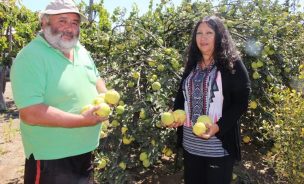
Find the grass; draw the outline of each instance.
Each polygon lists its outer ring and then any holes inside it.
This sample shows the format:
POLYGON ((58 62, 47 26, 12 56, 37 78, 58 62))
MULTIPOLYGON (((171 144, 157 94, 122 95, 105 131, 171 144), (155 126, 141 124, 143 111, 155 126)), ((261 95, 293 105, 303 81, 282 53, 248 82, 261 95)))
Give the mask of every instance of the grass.
POLYGON ((4 123, 2 127, 3 137, 4 143, 8 142, 12 142, 12 140, 16 137, 16 133, 19 131, 18 128, 13 127, 13 122, 14 122, 12 118, 9 118, 8 123, 4 123))

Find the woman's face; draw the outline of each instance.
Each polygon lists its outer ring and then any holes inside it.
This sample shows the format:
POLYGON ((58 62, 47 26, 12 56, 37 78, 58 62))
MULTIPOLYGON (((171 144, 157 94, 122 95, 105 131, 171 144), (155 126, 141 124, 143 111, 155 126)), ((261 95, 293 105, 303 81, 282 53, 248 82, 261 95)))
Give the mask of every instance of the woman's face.
POLYGON ((196 33, 196 38, 197 46, 203 55, 208 56, 212 56, 214 50, 215 42, 215 32, 207 25, 208 24, 204 22, 199 25, 199 26, 196 33))

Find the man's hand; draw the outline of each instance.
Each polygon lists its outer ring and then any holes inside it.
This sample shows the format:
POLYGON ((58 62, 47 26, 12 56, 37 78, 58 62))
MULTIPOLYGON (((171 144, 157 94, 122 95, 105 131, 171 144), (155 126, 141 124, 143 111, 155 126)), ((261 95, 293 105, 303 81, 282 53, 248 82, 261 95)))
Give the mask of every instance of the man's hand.
POLYGON ((101 117, 96 114, 95 111, 99 109, 101 107, 99 106, 92 106, 90 109, 82 113, 82 115, 87 123, 87 126, 91 126, 96 125, 96 124, 106 120, 109 118, 107 117, 101 117))
POLYGON ((79 127, 92 126, 105 120, 109 118, 108 117, 104 118, 102 118, 98 116, 94 113, 99 107, 100 106, 95 107, 91 107, 88 111, 83 113, 84 114, 77 114, 66 112, 54 107, 43 104, 38 104, 30 106, 20 109, 20 119, 21 119, 26 123, 30 125, 38 126, 57 127, 72 128, 79 127))

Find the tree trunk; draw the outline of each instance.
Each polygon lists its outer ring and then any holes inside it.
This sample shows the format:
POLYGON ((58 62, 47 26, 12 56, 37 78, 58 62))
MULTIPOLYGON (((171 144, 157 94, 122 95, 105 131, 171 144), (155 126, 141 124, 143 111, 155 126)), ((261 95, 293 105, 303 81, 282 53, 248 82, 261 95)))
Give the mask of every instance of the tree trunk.
POLYGON ((92 7, 94 2, 95 1, 91 0, 89 2, 89 12, 88 21, 91 22, 92 22, 93 16, 93 12, 92 7))
POLYGON ((4 111, 7 110, 6 103, 5 104, 4 94, 6 82, 6 70, 5 66, 1 66, 0 64, 0 111, 4 111))

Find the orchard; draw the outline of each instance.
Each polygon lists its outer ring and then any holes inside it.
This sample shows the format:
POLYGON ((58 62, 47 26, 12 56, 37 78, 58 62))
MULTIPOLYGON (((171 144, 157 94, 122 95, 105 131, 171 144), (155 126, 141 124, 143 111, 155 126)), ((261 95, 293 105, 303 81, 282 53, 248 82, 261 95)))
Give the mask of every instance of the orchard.
MULTIPOLYGON (((252 90, 247 114, 241 118, 242 136, 243 144, 256 145, 265 156, 274 169, 278 179, 294 183, 301 183, 304 179, 304 102, 303 97, 304 83, 304 16, 303 11, 295 11, 302 8, 287 1, 282 4, 276 1, 264 0, 242 1, 233 1, 221 0, 216 5, 209 2, 183 0, 180 5, 173 5, 169 0, 165 0, 157 5, 150 1, 148 11, 143 14, 139 13, 139 8, 135 4, 130 13, 126 14, 125 10, 118 8, 110 15, 104 7, 102 2, 95 4, 91 7, 96 16, 94 21, 82 24, 81 41, 91 53, 99 69, 101 75, 106 81, 108 89, 112 89, 118 92, 120 99, 112 108, 108 121, 102 123, 100 145, 95 152, 95 175, 98 182, 123 183, 136 180, 134 173, 147 172, 163 164, 164 158, 170 159, 169 165, 174 166, 175 170, 181 169, 181 151, 176 146, 176 128, 165 128, 161 120, 163 114, 173 110, 173 103, 184 67, 185 54, 194 24, 201 18, 207 15, 215 14, 222 18, 233 38, 251 77, 252 90)), ((5 14, 9 9, 1 4, 0 21, 0 29, 2 33, 10 24, 16 29, 14 50, 9 53, 13 56, 33 37, 38 28, 38 22, 33 18, 35 14, 21 7, 21 13, 15 10, 15 20, 21 21, 16 24, 5 14)), ((4 54, 9 48, 5 37, 1 36, 0 40, 1 64, 9 65, 4 54)), ((88 12, 87 6, 83 3, 78 5, 84 14, 88 12)), ((93 104, 99 102, 97 98, 93 104)))

